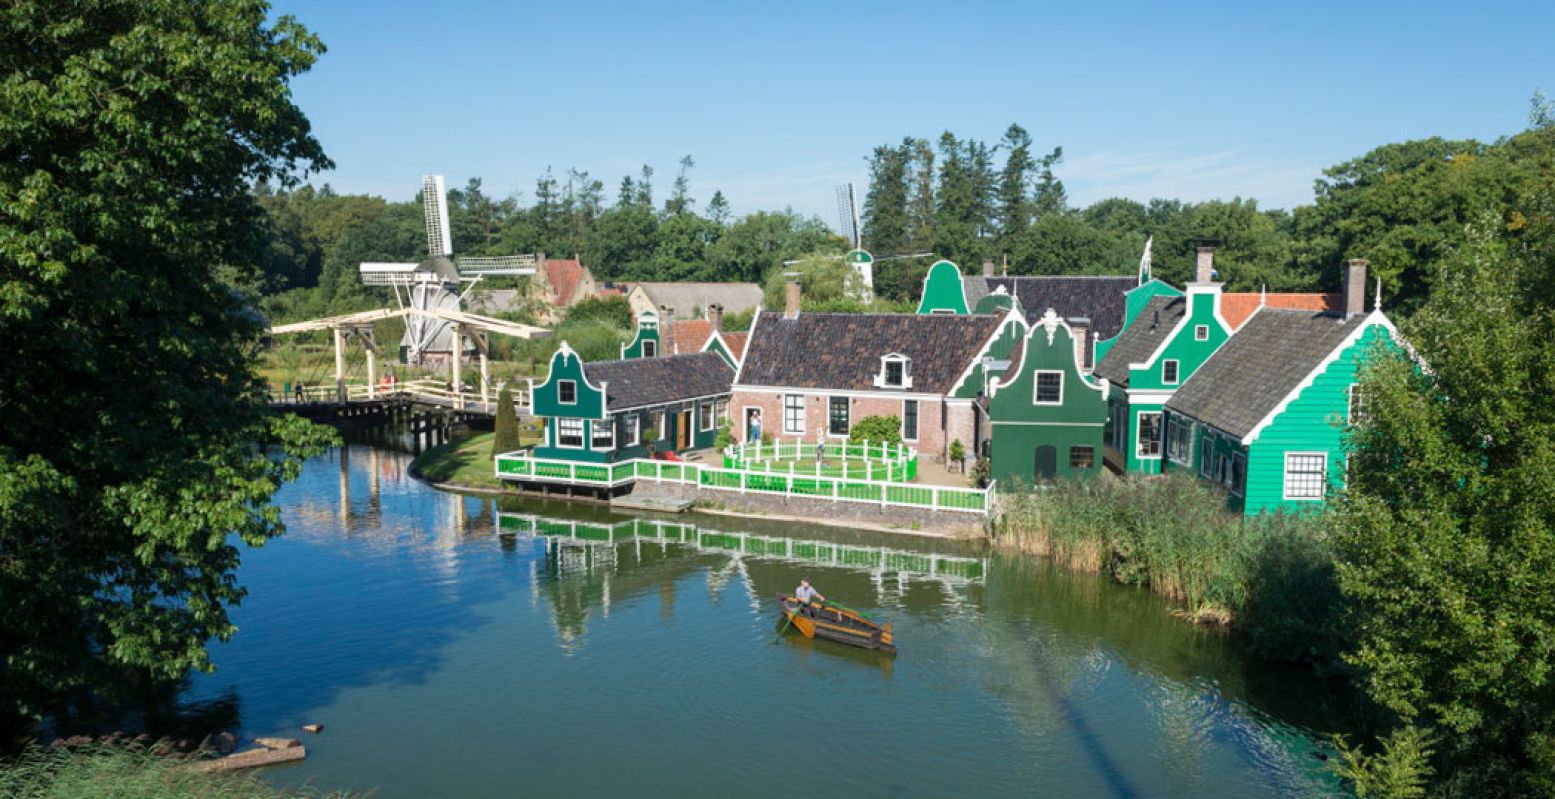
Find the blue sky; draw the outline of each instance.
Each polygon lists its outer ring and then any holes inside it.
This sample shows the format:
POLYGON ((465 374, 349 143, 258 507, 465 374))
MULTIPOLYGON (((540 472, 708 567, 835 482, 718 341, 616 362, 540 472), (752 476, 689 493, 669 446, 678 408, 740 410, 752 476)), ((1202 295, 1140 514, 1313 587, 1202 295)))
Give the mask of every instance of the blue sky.
POLYGON ((648 162, 657 170, 656 194, 664 196, 682 155, 693 155, 692 194, 701 203, 722 188, 737 213, 788 206, 835 223, 834 185, 851 179, 863 187, 869 150, 909 135, 936 138, 943 129, 993 142, 1013 120, 1028 128, 1040 149, 1063 145, 1066 160, 1058 171, 1076 205, 1108 197, 1257 198, 1266 208, 1308 203, 1319 171, 1383 143, 1433 135, 1490 139, 1522 129, 1534 89, 1555 93, 1555 3, 1190 3, 819 3, 369 2, 276 0, 275 12, 294 14, 325 40, 330 51, 295 86, 296 96, 337 167, 322 178, 340 190, 410 199, 425 172, 445 172, 452 187, 479 175, 490 192, 530 201, 535 177, 546 169, 582 168, 605 181, 610 199, 621 176, 648 162))

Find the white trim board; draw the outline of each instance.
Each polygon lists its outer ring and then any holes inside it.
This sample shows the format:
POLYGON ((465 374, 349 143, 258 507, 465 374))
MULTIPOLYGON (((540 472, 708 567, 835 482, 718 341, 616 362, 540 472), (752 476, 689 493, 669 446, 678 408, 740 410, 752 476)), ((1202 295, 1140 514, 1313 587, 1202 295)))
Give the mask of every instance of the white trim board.
POLYGON ((1402 339, 1389 319, 1379 310, 1374 310, 1344 339, 1338 344, 1289 392, 1239 441, 1244 446, 1250 446, 1265 429, 1307 388, 1339 358, 1341 354, 1358 342, 1373 326, 1380 325, 1386 330, 1395 343, 1403 345, 1402 339))

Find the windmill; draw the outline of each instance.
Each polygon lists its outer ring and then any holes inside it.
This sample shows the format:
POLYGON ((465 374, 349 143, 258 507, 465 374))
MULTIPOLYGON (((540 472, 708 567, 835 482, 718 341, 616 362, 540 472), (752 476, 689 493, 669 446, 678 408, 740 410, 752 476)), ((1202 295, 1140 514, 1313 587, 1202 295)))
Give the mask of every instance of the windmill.
MULTIPOLYGON (((483 277, 501 275, 533 275, 539 259, 533 255, 484 256, 453 256, 444 175, 425 175, 421 195, 425 218, 428 259, 419 263, 362 262, 358 268, 364 285, 393 287, 398 307, 426 311, 460 311, 463 298, 483 277), (461 292, 460 284, 469 284, 461 292)), ((406 329, 400 345, 406 362, 419 363, 430 353, 445 353, 452 357, 462 357, 464 352, 456 352, 455 335, 446 320, 420 314, 406 316, 406 329)))

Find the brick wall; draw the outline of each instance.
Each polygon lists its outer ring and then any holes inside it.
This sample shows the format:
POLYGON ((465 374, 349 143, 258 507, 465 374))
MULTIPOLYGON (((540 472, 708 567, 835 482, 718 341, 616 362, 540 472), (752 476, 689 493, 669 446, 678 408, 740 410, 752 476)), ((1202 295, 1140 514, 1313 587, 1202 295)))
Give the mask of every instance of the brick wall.
MULTIPOLYGON (((730 403, 731 417, 738 420, 733 431, 736 442, 745 442, 747 427, 745 420, 750 410, 759 408, 762 419, 762 431, 776 440, 790 441, 800 439, 813 442, 819 433, 832 442, 844 437, 829 436, 829 394, 822 392, 805 393, 804 434, 792 434, 783 432, 782 395, 770 392, 735 389, 730 403)), ((974 410, 969 403, 948 404, 941 400, 919 399, 918 404, 918 439, 909 443, 926 459, 936 461, 944 460, 950 440, 959 437, 970 456, 975 438, 974 410)), ((857 396, 849 398, 851 423, 869 416, 902 416, 903 402, 901 398, 857 396)))

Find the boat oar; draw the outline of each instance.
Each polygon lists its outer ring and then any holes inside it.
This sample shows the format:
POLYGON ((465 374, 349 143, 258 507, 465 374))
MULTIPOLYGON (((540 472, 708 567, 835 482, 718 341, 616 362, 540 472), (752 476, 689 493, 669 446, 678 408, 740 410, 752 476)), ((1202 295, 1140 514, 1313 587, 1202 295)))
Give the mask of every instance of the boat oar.
POLYGON ((823 603, 826 605, 833 606, 853 613, 866 620, 873 621, 872 617, 856 609, 840 603, 828 600, 823 603))

